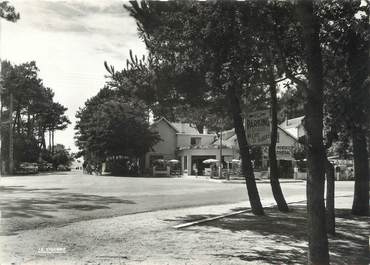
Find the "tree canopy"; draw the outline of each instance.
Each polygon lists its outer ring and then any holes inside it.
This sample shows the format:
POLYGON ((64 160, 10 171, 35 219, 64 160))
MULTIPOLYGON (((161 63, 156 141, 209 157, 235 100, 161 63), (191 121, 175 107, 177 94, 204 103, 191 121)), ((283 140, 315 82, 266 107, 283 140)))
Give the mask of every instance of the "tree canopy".
POLYGON ((14 7, 10 5, 8 1, 1 1, 0 4, 0 17, 12 22, 16 22, 20 17, 19 13, 17 12, 16 11, 14 7))
MULTIPOLYGON (((46 141, 45 142, 47 131, 64 130, 70 122, 68 118, 65 114, 67 108, 61 104, 54 101, 54 93, 51 88, 45 87, 38 75, 38 69, 34 61, 18 65, 14 65, 7 61, 2 61, 2 86, 5 88, 2 96, 2 120, 4 124, 11 119, 13 122, 12 127, 14 135, 14 160, 19 163, 22 162, 36 162, 43 158, 43 154, 47 148, 46 141), (10 97, 11 93, 13 100, 13 112, 10 114, 10 97)), ((2 153, 6 155, 9 151, 9 147, 8 143, 9 139, 8 126, 3 125, 2 132, 2 138, 4 141, 2 145, 2 153)))
POLYGON ((150 131, 145 105, 138 101, 127 100, 117 92, 105 86, 97 95, 87 100, 84 107, 80 109, 76 115, 77 120, 75 129, 77 130, 76 135, 76 143, 80 150, 80 155, 83 155, 85 160, 93 164, 99 164, 110 159, 122 158, 124 157, 131 160, 137 160, 150 150, 152 146, 160 140, 157 132, 150 131))

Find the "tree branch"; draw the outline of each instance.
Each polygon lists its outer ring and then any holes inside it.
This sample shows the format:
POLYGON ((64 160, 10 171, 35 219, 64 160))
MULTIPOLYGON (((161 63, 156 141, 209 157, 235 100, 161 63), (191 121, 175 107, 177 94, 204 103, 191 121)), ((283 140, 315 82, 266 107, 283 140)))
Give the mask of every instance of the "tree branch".
POLYGON ((307 84, 304 80, 300 79, 296 76, 290 72, 286 69, 285 68, 285 73, 286 77, 290 79, 292 81, 299 87, 303 89, 306 89, 307 88, 307 84))

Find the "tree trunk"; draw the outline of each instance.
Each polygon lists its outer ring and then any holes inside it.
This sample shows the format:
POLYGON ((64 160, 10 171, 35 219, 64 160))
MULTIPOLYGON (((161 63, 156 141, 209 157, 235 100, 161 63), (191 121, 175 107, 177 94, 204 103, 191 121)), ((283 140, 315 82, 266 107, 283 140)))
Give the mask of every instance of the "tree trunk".
POLYGON ((328 160, 326 160, 326 168, 325 166, 327 184, 326 195, 326 208, 327 228, 327 232, 330 234, 334 235, 335 233, 335 173, 333 164, 328 160))
POLYGON ((51 151, 52 149, 52 154, 54 154, 54 149, 55 145, 54 140, 54 131, 55 133, 54 128, 51 133, 52 139, 52 147, 51 151))
POLYGON ((46 129, 40 126, 39 127, 39 132, 40 136, 39 136, 41 140, 41 146, 43 150, 46 150, 46 141, 45 137, 46 129))
POLYGON ((10 95, 9 114, 9 174, 12 175, 13 175, 14 169, 14 133, 13 114, 13 94, 11 91, 10 95))
POLYGON ((354 166, 355 178, 354 195, 352 209, 352 214, 362 216, 369 216, 369 173, 368 154, 366 146, 366 138, 364 134, 364 131, 360 129, 359 131, 356 130, 353 134, 352 138, 353 142, 354 166))
POLYGON ((17 131, 18 136, 20 134, 21 126, 22 128, 21 121, 20 107, 17 107, 16 116, 14 120, 14 127, 16 124, 17 131))
POLYGON ((49 138, 48 136, 49 144, 49 151, 51 152, 52 151, 51 140, 51 131, 49 128, 49 138))
MULTIPOLYGON (((2 148, 3 140, 3 130, 2 132, 3 124, 2 118, 3 108, 3 99, 2 95, 3 91, 2 82, 0 82, 0 177, 4 174, 3 165, 3 152, 2 148)), ((0 57, 0 76, 2 79, 2 62, 0 57)))
POLYGON ((30 137, 31 137, 32 133, 33 134, 31 122, 31 115, 29 111, 29 107, 27 111, 27 136, 30 137))
POLYGON ((241 171, 246 181, 247 190, 252 211, 256 215, 263 215, 264 211, 261 203, 255 179, 252 165, 250 151, 248 142, 247 142, 245 130, 241 113, 241 109, 239 100, 235 93, 235 88, 229 88, 228 90, 229 108, 232 115, 234 124, 235 132, 237 136, 242 164, 242 169, 241 171))
POLYGON ((352 30, 349 31, 348 50, 348 66, 350 77, 350 84, 351 116, 353 124, 352 134, 354 161, 355 181, 354 196, 352 208, 352 213, 356 215, 365 216, 369 215, 369 168, 367 144, 366 140, 368 104, 370 100, 366 83, 369 73, 369 41, 367 41, 357 33, 352 30))
POLYGON ((274 65, 270 64, 268 77, 269 81, 269 88, 271 100, 271 113, 272 117, 271 122, 271 131, 269 151, 270 175, 270 182, 274 198, 277 204, 279 210, 283 212, 288 212, 289 210, 288 206, 286 202, 280 185, 278 167, 276 154, 277 132, 278 127, 277 120, 277 101, 276 88, 276 84, 272 67, 274 65))
POLYGON ((325 160, 326 156, 323 141, 323 70, 319 34, 320 26, 313 10, 313 1, 299 0, 297 3, 298 16, 303 28, 303 41, 305 48, 306 62, 308 70, 308 84, 305 89, 306 103, 304 107, 305 111, 305 126, 307 138, 306 146, 308 167, 307 184, 308 239, 309 237, 308 262, 309 265, 325 265, 329 264, 329 256, 324 197, 325 177, 325 160))

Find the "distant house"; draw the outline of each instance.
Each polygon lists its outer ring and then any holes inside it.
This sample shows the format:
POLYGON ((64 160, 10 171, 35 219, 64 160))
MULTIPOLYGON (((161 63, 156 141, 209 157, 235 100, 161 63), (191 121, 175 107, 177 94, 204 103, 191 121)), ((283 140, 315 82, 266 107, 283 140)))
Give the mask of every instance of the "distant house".
MULTIPOLYGON (((298 135, 301 136, 305 133, 303 131, 303 127, 301 124, 302 118, 290 120, 284 125, 288 124, 288 129, 284 129, 285 126, 279 125, 277 135, 276 154, 278 162, 279 167, 281 172, 281 176, 286 177, 293 177, 293 169, 295 165, 295 160, 293 156, 293 149, 298 143, 298 135)), ((239 151, 238 142, 234 129, 223 132, 223 144, 235 151, 237 154, 239 151)), ((269 146, 266 145, 261 147, 262 149, 262 168, 268 169, 269 163, 268 150, 269 146)))
MULTIPOLYGON (((180 163, 180 168, 183 174, 202 175, 206 172, 205 168, 209 168, 209 164, 204 164, 203 161, 207 159, 220 159, 220 145, 216 134, 211 134, 204 130, 204 133, 199 133, 195 126, 188 123, 177 123, 169 122, 166 118, 162 118, 151 124, 151 129, 157 131, 161 139, 161 141, 154 146, 152 151, 147 153, 145 156, 145 169, 151 169, 155 160, 162 159, 166 160, 177 159, 180 163)), ((230 161, 236 157, 236 152, 232 147, 224 146, 223 144, 222 153, 222 161, 230 161)))
POLYGON ((299 117, 291 119, 287 119, 282 123, 279 126, 280 128, 284 130, 297 139, 305 135, 304 124, 303 126, 304 116, 300 116, 302 117, 299 117))
POLYGON ((74 170, 82 170, 83 168, 83 163, 82 159, 77 159, 73 160, 73 161, 71 165, 71 169, 74 170))

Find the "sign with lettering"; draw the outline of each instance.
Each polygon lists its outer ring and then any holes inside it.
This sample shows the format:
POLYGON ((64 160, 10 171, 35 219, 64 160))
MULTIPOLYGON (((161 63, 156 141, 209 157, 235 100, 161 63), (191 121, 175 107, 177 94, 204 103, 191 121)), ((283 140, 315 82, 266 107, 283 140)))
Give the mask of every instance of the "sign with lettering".
MULTIPOLYGON (((283 146, 277 145, 276 148, 276 156, 277 160, 286 160, 293 161, 295 160, 292 153, 293 153, 293 146, 283 146)), ((266 145, 262 150, 263 159, 269 160, 268 159, 268 149, 269 149, 266 145)))
POLYGON ((252 145, 269 145, 270 143, 270 111, 268 110, 262 110, 264 111, 259 111, 253 112, 248 114, 246 118, 246 124, 245 124, 247 139, 249 144, 252 145))
POLYGON ((294 159, 292 154, 293 150, 293 146, 276 146, 276 155, 278 160, 288 160, 293 161, 296 159, 294 159))

